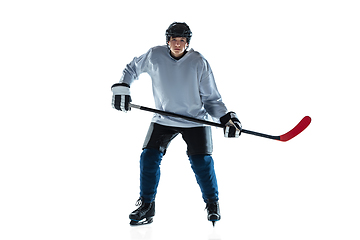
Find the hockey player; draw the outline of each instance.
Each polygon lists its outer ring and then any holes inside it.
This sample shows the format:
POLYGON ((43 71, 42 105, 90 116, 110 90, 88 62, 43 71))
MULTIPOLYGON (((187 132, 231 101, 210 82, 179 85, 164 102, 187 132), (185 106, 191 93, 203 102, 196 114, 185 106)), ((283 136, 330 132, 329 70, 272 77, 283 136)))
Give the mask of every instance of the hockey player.
MULTIPOLYGON (((208 62, 202 55, 192 49, 188 50, 192 34, 189 26, 185 23, 173 22, 166 31, 166 45, 154 47, 140 57, 135 57, 124 69, 120 82, 112 85, 113 99, 112 104, 115 109, 126 112, 131 110, 129 104, 131 102, 130 87, 133 81, 139 78, 140 73, 148 73, 152 80, 153 93, 156 109, 173 112, 183 115, 205 120, 210 115, 215 121, 219 121, 227 126, 224 130, 225 137, 239 137, 242 129, 241 124, 235 113, 227 110, 217 89, 212 71, 208 62)), ((218 201, 218 188, 212 155, 212 142, 211 127, 181 119, 156 114, 153 118, 143 145, 143 149, 140 159, 140 197, 136 204, 138 208, 129 215, 131 225, 137 225, 151 223, 155 214, 155 198, 160 177, 160 164, 172 139, 180 133, 187 146, 187 154, 197 181, 200 187, 208 215, 208 220, 214 222, 221 219, 218 201)))

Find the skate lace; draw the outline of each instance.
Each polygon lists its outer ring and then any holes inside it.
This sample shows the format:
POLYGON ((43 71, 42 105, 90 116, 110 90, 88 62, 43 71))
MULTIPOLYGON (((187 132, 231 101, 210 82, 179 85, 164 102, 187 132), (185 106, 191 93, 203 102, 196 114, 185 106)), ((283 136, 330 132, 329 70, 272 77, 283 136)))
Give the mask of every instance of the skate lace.
POLYGON ((206 208, 205 209, 209 210, 211 212, 216 212, 217 208, 217 203, 215 202, 211 202, 213 203, 207 203, 206 208))
POLYGON ((143 201, 142 197, 141 197, 136 201, 135 206, 141 206, 143 201))
POLYGON ((140 197, 137 201, 135 205, 135 206, 139 207, 134 211, 137 211, 141 213, 142 212, 147 211, 147 210, 150 206, 150 205, 145 203, 142 197, 140 197))

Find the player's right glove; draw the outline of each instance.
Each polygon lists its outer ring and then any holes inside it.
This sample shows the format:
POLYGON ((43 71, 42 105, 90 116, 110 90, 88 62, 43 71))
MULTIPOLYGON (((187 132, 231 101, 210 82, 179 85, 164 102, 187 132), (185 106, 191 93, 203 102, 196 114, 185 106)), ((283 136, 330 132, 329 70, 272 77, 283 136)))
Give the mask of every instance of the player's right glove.
POLYGON ((131 110, 129 104, 132 100, 131 101, 130 91, 130 87, 128 84, 124 83, 116 83, 111 87, 112 93, 113 91, 112 104, 113 108, 114 108, 121 111, 126 112, 131 110))
POLYGON ((220 118, 220 122, 224 125, 225 125, 224 132, 224 136, 227 138, 231 138, 235 137, 236 138, 240 136, 241 135, 242 127, 241 123, 234 112, 228 112, 227 114, 220 118))

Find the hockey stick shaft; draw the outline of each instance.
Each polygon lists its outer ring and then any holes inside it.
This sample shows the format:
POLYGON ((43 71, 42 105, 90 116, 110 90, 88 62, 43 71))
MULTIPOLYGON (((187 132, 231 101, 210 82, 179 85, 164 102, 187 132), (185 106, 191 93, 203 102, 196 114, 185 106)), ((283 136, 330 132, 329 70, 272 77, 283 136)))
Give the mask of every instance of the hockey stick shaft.
POLYGON ((130 103, 130 107, 146 111, 159 114, 161 115, 173 117, 181 118, 189 121, 198 123, 212 126, 217 127, 224 128, 224 125, 217 123, 204 120, 198 119, 191 117, 186 116, 174 113, 150 108, 133 104, 130 103))
MULTIPOLYGON (((280 136, 274 136, 261 133, 244 129, 240 132, 244 133, 275 140, 283 141, 284 142, 290 140, 301 132, 309 125, 311 121, 310 117, 306 116, 295 127, 287 133, 280 136)), ((190 121, 198 123, 207 125, 221 128, 225 128, 225 125, 218 123, 213 122, 194 118, 174 113, 150 108, 129 103, 130 107, 137 109, 146 111, 159 114, 161 115, 180 118, 190 121)))

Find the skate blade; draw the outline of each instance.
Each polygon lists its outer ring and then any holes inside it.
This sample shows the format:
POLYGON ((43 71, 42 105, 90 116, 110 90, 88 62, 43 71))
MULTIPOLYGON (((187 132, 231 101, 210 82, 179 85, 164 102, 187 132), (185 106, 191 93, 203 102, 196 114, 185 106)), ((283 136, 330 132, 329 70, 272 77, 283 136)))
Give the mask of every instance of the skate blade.
POLYGON ((216 225, 214 224, 220 220, 210 220, 208 221, 212 222, 213 227, 216 225))
POLYGON ((209 217, 208 220, 212 222, 213 227, 215 227, 215 223, 220 220, 219 216, 215 215, 213 215, 209 217))
POLYGON ((138 221, 135 220, 131 220, 130 225, 133 226, 137 226, 149 224, 153 222, 153 218, 151 217, 149 218, 148 218, 138 221))

